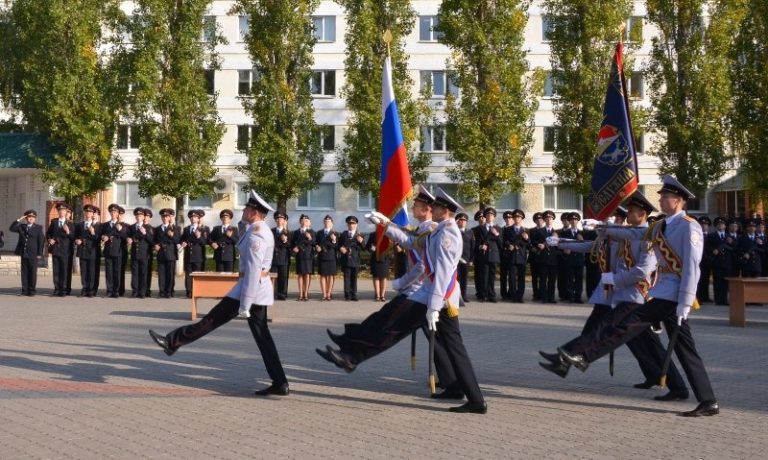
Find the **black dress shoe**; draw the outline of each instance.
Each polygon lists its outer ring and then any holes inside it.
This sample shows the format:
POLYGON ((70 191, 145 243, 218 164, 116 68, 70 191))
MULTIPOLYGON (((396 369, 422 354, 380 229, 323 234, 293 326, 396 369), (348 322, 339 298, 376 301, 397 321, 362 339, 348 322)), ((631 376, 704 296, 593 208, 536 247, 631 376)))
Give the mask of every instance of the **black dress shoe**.
POLYGON ((150 329, 149 334, 156 344, 160 346, 164 351, 166 355, 170 356, 174 354, 176 350, 171 347, 168 342, 167 337, 157 333, 150 329))
POLYGON ((336 345, 341 346, 341 337, 343 336, 334 333, 328 329, 326 329, 327 334, 329 337, 336 345))
POLYGON ((588 369, 589 363, 585 360, 583 356, 579 355, 573 355, 566 352, 561 348, 559 346, 557 350, 560 355, 561 359, 568 363, 572 365, 584 373, 588 369))
POLYGON ((460 400, 464 398, 464 394, 462 390, 457 388, 448 388, 443 391, 439 393, 432 394, 430 397, 433 399, 451 399, 460 400))
POLYGON ((488 297, 487 302, 492 303, 497 303, 497 300, 494 298, 489 298, 488 297))
POLYGON ((264 389, 255 391, 254 394, 258 396, 276 395, 281 396, 285 396, 289 395, 289 387, 287 383, 282 384, 274 384, 264 389))
POLYGON ((453 407, 449 408, 449 412, 462 413, 487 414, 487 404, 484 402, 468 402, 461 406, 453 407))
POLYGON ((706 401, 702 401, 694 410, 680 413, 679 415, 685 417, 713 416, 719 414, 719 403, 715 400, 710 400, 706 401))
POLYGON ((354 371, 357 365, 350 360, 346 353, 334 349, 328 345, 325 351, 318 349, 315 350, 319 355, 328 361, 343 369, 348 373, 350 373, 354 371))
POLYGON ((689 394, 687 391, 683 392, 679 392, 669 391, 667 394, 654 397, 654 400, 661 401, 680 401, 689 399, 689 394))
POLYGON ((634 384, 633 387, 639 389, 649 389, 657 385, 657 382, 651 381, 652 380, 647 380, 641 383, 634 384))
POLYGON ((539 362, 539 365, 543 368, 561 377, 562 379, 566 377, 570 367, 567 363, 545 363, 539 362))
POLYGON ((548 353, 541 351, 539 351, 540 356, 541 356, 548 361, 555 364, 561 363, 560 355, 557 353, 548 353))

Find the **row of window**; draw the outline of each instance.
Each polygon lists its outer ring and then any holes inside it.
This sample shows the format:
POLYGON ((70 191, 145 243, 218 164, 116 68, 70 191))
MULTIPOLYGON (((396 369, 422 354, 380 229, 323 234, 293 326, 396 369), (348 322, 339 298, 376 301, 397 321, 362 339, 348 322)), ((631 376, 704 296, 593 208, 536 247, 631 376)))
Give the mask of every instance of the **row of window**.
MULTIPOLYGON (((336 41, 336 16, 313 16, 313 34, 318 43, 331 43, 336 41)), ((439 43, 443 37, 443 33, 437 30, 439 23, 438 15, 421 15, 418 19, 419 42, 432 42, 439 43)), ((626 22, 622 38, 626 42, 641 43, 643 39, 644 18, 640 16, 631 16, 626 22)), ((212 41, 215 37, 217 25, 215 16, 205 16, 204 23, 203 40, 212 41)), ((550 16, 544 15, 542 19, 541 41, 546 42, 551 41, 554 30, 553 22, 550 16)), ((250 31, 249 16, 239 16, 239 41, 244 41, 250 31)))

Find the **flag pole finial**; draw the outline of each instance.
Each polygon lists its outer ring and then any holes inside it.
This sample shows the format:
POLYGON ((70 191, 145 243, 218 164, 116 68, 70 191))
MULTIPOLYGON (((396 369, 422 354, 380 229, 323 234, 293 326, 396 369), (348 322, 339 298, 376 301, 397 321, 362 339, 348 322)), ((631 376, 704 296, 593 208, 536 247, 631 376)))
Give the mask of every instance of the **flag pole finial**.
POLYGON ((384 33, 382 39, 385 43, 387 47, 387 56, 391 55, 390 54, 390 44, 393 38, 391 31, 388 28, 384 33))
POLYGON ((618 28, 619 39, 618 41, 619 43, 623 43, 624 36, 626 28, 626 23, 624 22, 622 22, 618 28))

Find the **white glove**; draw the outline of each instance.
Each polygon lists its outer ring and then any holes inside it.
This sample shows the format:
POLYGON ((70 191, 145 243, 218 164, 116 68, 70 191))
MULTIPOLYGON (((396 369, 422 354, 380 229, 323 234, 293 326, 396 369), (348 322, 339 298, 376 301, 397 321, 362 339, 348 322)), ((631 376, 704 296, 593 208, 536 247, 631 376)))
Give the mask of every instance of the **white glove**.
POLYGON ((687 305, 679 304, 678 304, 676 308, 677 322, 679 327, 680 326, 681 326, 683 320, 687 320, 688 314, 690 313, 691 307, 687 305))
POLYGON ((614 282, 613 273, 609 272, 605 272, 607 273, 602 273, 601 277, 601 281, 603 285, 612 285, 616 284, 614 282))
POLYGON ((373 211, 364 215, 366 219, 373 224, 378 225, 387 225, 391 222, 389 218, 383 214, 377 211, 373 211))
POLYGON ((559 237, 555 236, 551 236, 546 238, 546 242, 547 246, 554 247, 558 246, 559 242, 559 237))
POLYGON ((238 317, 245 318, 249 318, 250 316, 249 310, 248 308, 241 305, 238 312, 238 317))
POLYGON ((581 221, 582 227, 582 228, 586 230, 592 230, 597 226, 601 224, 603 224, 603 222, 593 219, 585 219, 581 221))
POLYGON ((437 324, 439 320, 439 311, 429 309, 427 312, 426 317, 428 328, 431 331, 437 331, 437 324))

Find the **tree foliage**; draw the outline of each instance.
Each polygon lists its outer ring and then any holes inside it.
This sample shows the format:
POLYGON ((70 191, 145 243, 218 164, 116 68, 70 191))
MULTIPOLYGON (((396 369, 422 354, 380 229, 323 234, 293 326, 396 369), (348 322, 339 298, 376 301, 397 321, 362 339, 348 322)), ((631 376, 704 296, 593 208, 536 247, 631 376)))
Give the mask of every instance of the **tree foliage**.
MULTIPOLYGON (((622 37, 621 27, 631 14, 633 1, 629 0, 544 0, 545 14, 551 25, 549 44, 551 52, 551 80, 555 96, 552 101, 556 119, 553 170, 558 182, 568 186, 582 194, 590 193, 597 135, 602 122, 604 103, 615 45, 622 37)), ((637 111, 633 111, 633 125, 637 127, 643 116, 637 111)), ((631 61, 625 60, 625 68, 631 69, 631 61)), ((632 50, 633 44, 631 40, 627 47, 632 50)))
POLYGON ((314 121, 314 112, 309 83, 312 73, 314 39, 311 14, 317 6, 317 0, 239 0, 231 12, 250 16, 250 31, 245 40, 253 65, 254 76, 250 97, 242 98, 242 105, 254 121, 253 137, 247 152, 248 164, 238 169, 248 176, 249 184, 267 199, 276 200, 279 209, 285 210, 286 201, 302 192, 315 187, 322 177, 323 156, 319 140, 319 132, 314 121))
POLYGON ((109 35, 104 33, 120 17, 118 0, 16 0, 11 6, 10 21, 4 25, 4 65, 9 65, 3 79, 5 96, 18 92, 18 104, 27 130, 36 131, 64 149, 51 163, 31 153, 41 171, 41 179, 53 187, 54 193, 70 201, 82 195, 89 195, 106 188, 119 176, 122 166, 119 159, 111 154, 119 108, 113 97, 112 77, 114 70, 103 51, 109 44, 109 35))
POLYGON ((380 184, 381 154, 381 125, 382 121, 381 88, 383 61, 388 49, 382 38, 385 31, 390 30, 393 37, 390 50, 393 69, 392 78, 411 175, 414 182, 422 182, 427 178, 426 169, 431 160, 430 155, 416 148, 420 125, 429 112, 425 104, 410 97, 413 82, 408 73, 408 56, 404 50, 404 39, 414 28, 415 14, 409 0, 336 0, 344 8, 347 21, 345 71, 346 82, 341 94, 345 97, 350 117, 344 137, 344 146, 337 150, 336 164, 343 186, 365 192, 378 191, 380 184))
POLYGON ((745 7, 736 16, 738 27, 732 52, 732 82, 734 97, 734 107, 733 120, 735 145, 743 170, 746 174, 747 182, 750 193, 753 197, 764 200, 768 199, 768 177, 765 173, 768 169, 768 3, 761 0, 741 0, 735 5, 745 7))
POLYGON ((505 191, 521 191, 524 181, 520 170, 531 162, 528 154, 533 142, 533 124, 543 80, 541 72, 530 74, 524 49, 524 31, 527 21, 528 1, 512 0, 497 1, 447 0, 441 4, 439 16, 439 29, 443 34, 441 41, 452 49, 452 66, 455 70, 455 82, 459 89, 459 97, 448 97, 447 110, 447 134, 450 145, 450 159, 456 164, 447 170, 450 177, 460 183, 460 193, 465 196, 478 197, 481 207, 492 202, 505 191))
POLYGON ((735 24, 730 13, 731 1, 680 0, 675 2, 660 0, 647 0, 648 20, 659 30, 652 40, 652 48, 648 70, 652 107, 651 126, 662 135, 651 153, 659 157, 661 174, 672 174, 693 190, 700 193, 725 173, 732 157, 728 144, 728 116, 731 111, 732 99, 729 75, 729 51, 733 38, 735 24), (709 16, 705 17, 704 4, 709 7, 709 16))
POLYGON ((215 95, 208 95, 204 70, 220 68, 215 46, 224 40, 217 32, 212 40, 203 40, 204 16, 211 0, 137 0, 130 20, 126 23, 124 32, 129 38, 115 58, 123 70, 118 78, 128 95, 128 115, 126 121, 140 128, 139 156, 136 173, 139 179, 139 191, 142 196, 162 195, 176 199, 176 208, 181 210, 184 195, 194 198, 212 194, 216 169, 217 150, 224 132, 224 126, 218 117, 215 95))

